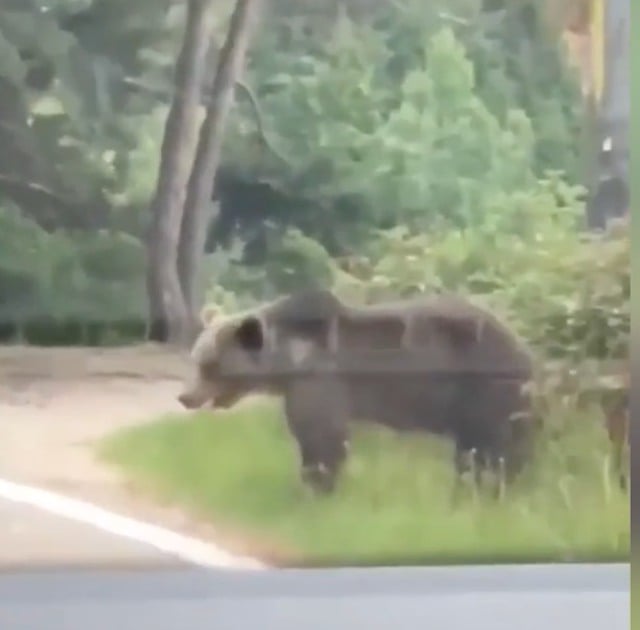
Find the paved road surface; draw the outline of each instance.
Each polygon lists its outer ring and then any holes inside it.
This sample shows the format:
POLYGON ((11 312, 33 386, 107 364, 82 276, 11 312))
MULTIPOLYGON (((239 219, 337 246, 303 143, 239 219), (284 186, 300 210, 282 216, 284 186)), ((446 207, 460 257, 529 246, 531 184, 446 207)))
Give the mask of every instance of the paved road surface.
POLYGON ((95 527, 46 512, 28 505, 20 504, 0 498, 0 571, 9 567, 66 566, 75 565, 94 566, 98 565, 119 566, 141 565, 148 566, 177 565, 181 562, 176 557, 158 550, 149 545, 105 532, 95 527))
POLYGON ((579 566, 541 565, 533 566, 456 567, 423 569, 331 570, 240 572, 195 570, 135 572, 60 572, 45 574, 0 575, 0 628, 27 630, 87 630, 138 630, 146 626, 155 630, 244 630, 263 628, 282 630, 346 630, 360 626, 373 630, 413 630, 417 628, 468 630, 487 628, 494 630, 605 630, 627 630, 629 626, 629 566, 583 565, 579 566))

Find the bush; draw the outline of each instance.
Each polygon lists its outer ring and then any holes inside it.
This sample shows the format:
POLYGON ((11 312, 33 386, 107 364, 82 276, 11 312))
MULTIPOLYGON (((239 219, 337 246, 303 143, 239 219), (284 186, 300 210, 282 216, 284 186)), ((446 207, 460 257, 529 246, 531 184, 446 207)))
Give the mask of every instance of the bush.
POLYGON ((144 282, 144 255, 142 244, 135 238, 124 233, 103 231, 73 234, 61 231, 47 232, 19 212, 16 207, 0 207, 0 320, 3 338, 16 338, 36 344, 99 344, 134 338, 141 338, 145 331, 146 297, 144 282))
POLYGON ((207 274, 212 280, 207 288, 206 296, 209 301, 217 303, 225 310, 251 305, 260 301, 272 299, 278 295, 313 286, 331 287, 334 281, 335 265, 326 249, 296 228, 290 228, 283 231, 275 229, 268 233, 269 241, 268 245, 269 255, 263 266, 257 268, 241 265, 241 245, 236 244, 226 251, 220 251, 208 257, 207 274))

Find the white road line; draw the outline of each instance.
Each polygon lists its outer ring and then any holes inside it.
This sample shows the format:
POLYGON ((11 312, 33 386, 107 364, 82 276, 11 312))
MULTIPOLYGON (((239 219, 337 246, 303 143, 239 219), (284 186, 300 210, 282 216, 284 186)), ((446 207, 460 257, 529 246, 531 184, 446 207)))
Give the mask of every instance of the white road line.
POLYGON ((39 488, 0 479, 0 498, 17 503, 26 504, 54 515, 85 524, 117 536, 125 538, 147 545, 196 565, 209 568, 250 569, 263 569, 267 567, 252 558, 234 555, 213 545, 149 524, 116 514, 86 502, 61 495, 39 488))

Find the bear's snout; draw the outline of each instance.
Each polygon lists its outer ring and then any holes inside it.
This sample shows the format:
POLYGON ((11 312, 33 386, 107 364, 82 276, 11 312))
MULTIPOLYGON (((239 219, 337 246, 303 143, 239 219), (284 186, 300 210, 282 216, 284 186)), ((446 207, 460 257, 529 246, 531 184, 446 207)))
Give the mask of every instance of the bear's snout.
POLYGON ((198 408, 202 406, 202 401, 196 396, 189 392, 182 392, 177 398, 180 404, 185 408, 189 410, 193 410, 198 408))

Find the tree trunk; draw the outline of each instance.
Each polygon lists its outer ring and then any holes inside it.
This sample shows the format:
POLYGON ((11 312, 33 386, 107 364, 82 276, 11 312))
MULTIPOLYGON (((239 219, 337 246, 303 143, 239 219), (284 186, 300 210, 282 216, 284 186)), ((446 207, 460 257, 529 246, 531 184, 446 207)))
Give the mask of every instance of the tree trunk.
POLYGON ((196 324, 197 311, 201 302, 201 265, 208 227, 211 220, 211 202, 216 174, 219 164, 226 122, 232 106, 236 83, 242 72, 246 55, 259 12, 262 0, 237 0, 225 42, 221 50, 212 87, 211 97, 201 130, 193 168, 187 189, 180 240, 178 248, 178 271, 183 292, 192 324, 196 324))
POLYGON ((177 269, 177 252, 186 188, 192 167, 197 140, 201 87, 206 70, 206 62, 212 26, 210 6, 210 0, 188 0, 187 19, 182 47, 177 61, 175 73, 175 92, 165 126, 156 191, 150 209, 151 221, 149 229, 147 247, 147 287, 150 316, 150 338, 155 341, 184 342, 188 324, 188 311, 180 284, 177 269))

